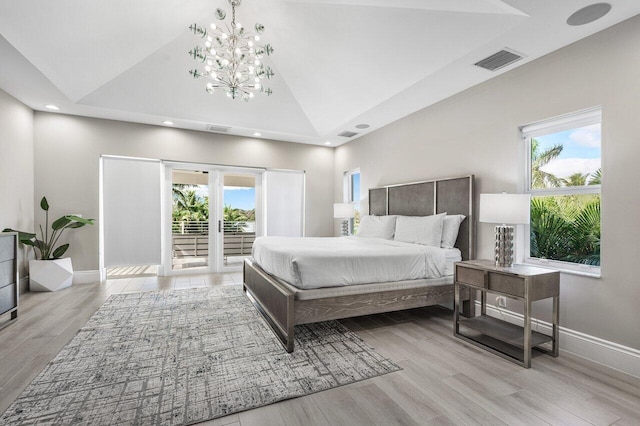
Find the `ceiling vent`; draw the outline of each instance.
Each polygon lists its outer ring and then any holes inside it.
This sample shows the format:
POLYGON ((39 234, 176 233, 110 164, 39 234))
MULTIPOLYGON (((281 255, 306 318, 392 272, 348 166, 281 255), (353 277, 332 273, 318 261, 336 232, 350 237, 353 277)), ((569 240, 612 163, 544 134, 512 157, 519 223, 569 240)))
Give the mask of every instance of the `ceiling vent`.
POLYGON ((338 136, 350 138, 358 134, 358 133, 347 131, 343 131, 342 133, 338 134, 338 136))
POLYGON ((231 127, 226 126, 222 126, 216 125, 208 124, 205 126, 205 130, 210 132, 221 133, 228 133, 231 128, 231 127))
POLYGON ((523 56, 508 50, 502 50, 474 64, 475 65, 480 67, 491 71, 495 71, 504 67, 521 59, 523 56))

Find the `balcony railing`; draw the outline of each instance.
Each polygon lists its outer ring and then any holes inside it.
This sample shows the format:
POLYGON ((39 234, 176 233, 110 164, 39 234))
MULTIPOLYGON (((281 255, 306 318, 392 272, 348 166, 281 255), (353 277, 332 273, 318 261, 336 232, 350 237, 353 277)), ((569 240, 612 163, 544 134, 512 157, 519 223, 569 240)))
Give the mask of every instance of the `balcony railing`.
MULTIPOLYGON (((209 226, 209 221, 174 221, 172 224, 172 234, 208 234, 209 226)), ((227 221, 223 221, 223 229, 224 233, 255 233, 255 222, 227 221)))
MULTIPOLYGON (((173 259, 194 258, 194 257, 203 258, 208 258, 209 237, 208 232, 208 222, 202 221, 186 221, 182 222, 174 221, 172 225, 172 240, 173 259)), ((245 256, 251 254, 252 246, 255 239, 255 222, 241 222, 223 221, 223 255, 226 263, 227 256, 245 256)))

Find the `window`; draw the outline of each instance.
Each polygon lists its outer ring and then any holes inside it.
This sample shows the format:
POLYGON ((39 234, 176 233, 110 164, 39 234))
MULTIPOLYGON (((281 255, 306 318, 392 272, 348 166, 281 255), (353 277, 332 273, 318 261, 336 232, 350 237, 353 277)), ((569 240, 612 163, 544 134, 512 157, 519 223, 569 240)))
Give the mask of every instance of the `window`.
POLYGON ((360 170, 356 169, 345 173, 344 178, 344 202, 353 204, 355 209, 355 217, 349 220, 349 232, 351 235, 356 233, 360 222, 360 170))
POLYGON ((601 195, 601 110, 597 108, 521 127, 522 135, 526 145, 526 191, 531 194, 531 220, 526 238, 525 261, 532 263, 546 264, 560 269, 600 275, 600 240, 601 222, 600 217, 601 195))

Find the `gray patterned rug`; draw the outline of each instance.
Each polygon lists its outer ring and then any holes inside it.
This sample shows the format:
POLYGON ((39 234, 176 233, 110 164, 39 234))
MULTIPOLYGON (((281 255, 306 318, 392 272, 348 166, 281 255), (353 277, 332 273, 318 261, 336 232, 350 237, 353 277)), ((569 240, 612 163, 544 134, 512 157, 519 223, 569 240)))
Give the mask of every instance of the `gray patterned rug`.
POLYGON ((219 288, 112 295, 89 321, 22 393, 0 418, 0 424, 12 424, 169 425, 191 424, 366 379, 399 370, 398 366, 375 352, 357 336, 335 321, 295 327, 295 353, 287 354, 242 291, 240 286, 227 286, 219 288))

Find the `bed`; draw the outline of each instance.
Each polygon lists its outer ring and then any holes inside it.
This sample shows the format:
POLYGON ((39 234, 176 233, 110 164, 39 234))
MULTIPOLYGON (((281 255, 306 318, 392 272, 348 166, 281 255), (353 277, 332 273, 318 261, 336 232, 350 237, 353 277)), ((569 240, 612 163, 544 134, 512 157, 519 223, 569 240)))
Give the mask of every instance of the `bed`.
MULTIPOLYGON (((400 269, 407 270, 407 278, 386 282, 384 273, 375 270, 374 263, 364 263, 360 270, 342 274, 344 282, 334 281, 323 283, 323 280, 336 280, 335 276, 321 273, 322 262, 307 264, 305 284, 297 281, 290 271, 301 272, 302 266, 290 267, 284 254, 268 269, 275 272, 268 273, 255 258, 245 259, 243 273, 243 289, 289 353, 294 351, 294 326, 297 325, 414 308, 453 302, 453 275, 417 278, 409 273, 416 266, 412 263, 402 264, 400 269)), ((450 215, 460 214, 467 217, 460 225, 454 248, 461 260, 473 259, 475 252, 474 210, 473 206, 474 192, 473 175, 459 177, 438 179, 411 183, 386 186, 369 190, 369 214, 379 216, 427 216, 445 212, 450 215)), ((463 315, 473 316, 473 304, 469 300, 469 294, 462 293, 463 315)), ((342 242, 346 251, 351 250, 351 245, 356 244, 358 237, 346 237, 342 242)), ((336 238, 319 239, 318 244, 327 244, 336 238)), ((343 254, 339 253, 328 262, 336 261, 343 254)), ((391 243, 393 250, 406 250, 391 243)), ((270 240, 276 249, 280 241, 270 240)), ((265 259, 261 253, 255 253, 258 259, 265 259)), ((300 257, 304 254, 304 247, 299 248, 300 257)), ((331 253, 331 248, 327 247, 324 253, 331 253)))

